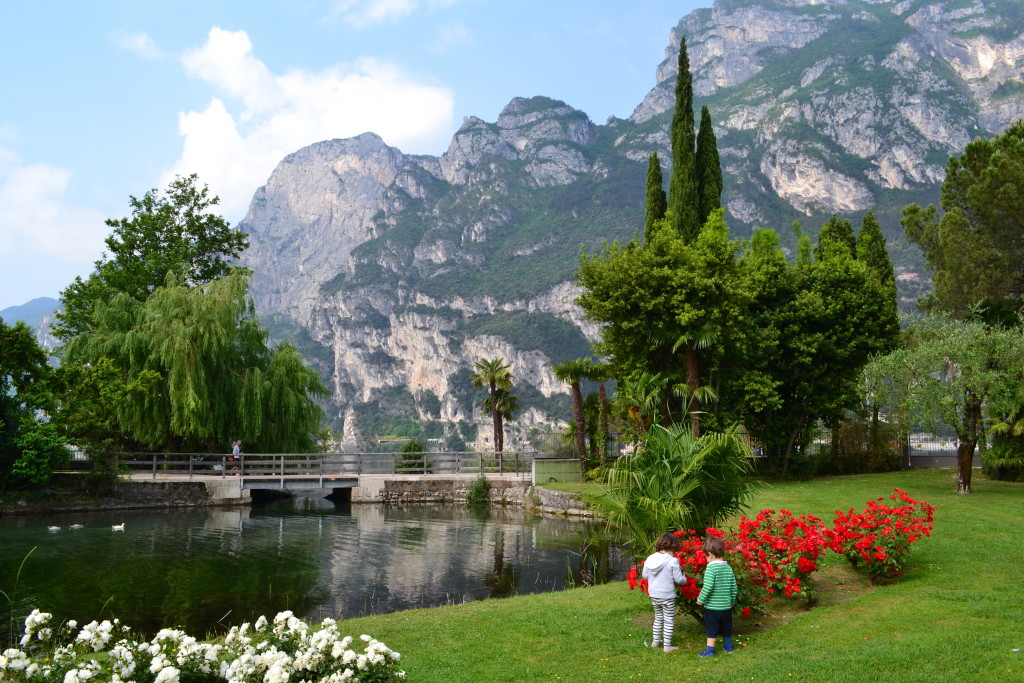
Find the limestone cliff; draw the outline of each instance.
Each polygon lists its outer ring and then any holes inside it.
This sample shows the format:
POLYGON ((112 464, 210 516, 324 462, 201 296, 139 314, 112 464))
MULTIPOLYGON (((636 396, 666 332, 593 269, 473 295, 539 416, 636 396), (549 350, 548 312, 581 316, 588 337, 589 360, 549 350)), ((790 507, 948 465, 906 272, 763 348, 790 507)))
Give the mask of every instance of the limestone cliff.
MULTIPOLYGON (((570 418, 567 390, 551 378, 551 364, 586 354, 598 331, 579 316, 572 281, 581 248, 594 249, 604 240, 630 238, 641 224, 646 160, 651 150, 670 160, 668 131, 680 35, 687 37, 698 105, 709 105, 715 123, 725 176, 723 199, 734 234, 741 237, 757 224, 784 230, 797 217, 814 231, 833 212, 857 218, 873 207, 891 238, 897 238, 899 209, 911 201, 935 202, 947 159, 975 136, 994 134, 1024 113, 1024 13, 1019 2, 999 0, 718 0, 713 9, 693 11, 672 30, 655 86, 629 119, 594 125, 584 113, 548 97, 513 98, 494 124, 469 116, 440 157, 405 155, 370 132, 352 139, 320 142, 287 156, 256 195, 241 228, 252 236, 244 261, 254 270, 253 296, 278 337, 292 337, 333 390, 329 412, 351 447, 365 445, 376 434, 405 430, 413 422, 430 423, 427 435, 472 441, 482 418, 468 378, 474 361, 501 355, 510 363, 522 411, 510 441, 570 418)), ((894 239, 905 299, 911 300, 923 281, 914 252, 894 239)))

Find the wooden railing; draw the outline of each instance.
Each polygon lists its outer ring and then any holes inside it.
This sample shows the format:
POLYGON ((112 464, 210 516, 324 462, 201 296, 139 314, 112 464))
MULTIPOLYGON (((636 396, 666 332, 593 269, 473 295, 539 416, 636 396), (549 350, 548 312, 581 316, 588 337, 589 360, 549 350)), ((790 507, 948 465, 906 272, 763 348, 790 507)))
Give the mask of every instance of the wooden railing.
POLYGON ((133 474, 151 474, 154 480, 159 476, 218 477, 239 476, 243 477, 272 476, 276 477, 299 476, 312 477, 374 475, 445 475, 486 474, 530 476, 532 457, 516 452, 500 453, 445 452, 441 453, 339 453, 309 454, 242 454, 238 455, 191 453, 178 454, 158 453, 130 453, 120 459, 119 464, 133 474))

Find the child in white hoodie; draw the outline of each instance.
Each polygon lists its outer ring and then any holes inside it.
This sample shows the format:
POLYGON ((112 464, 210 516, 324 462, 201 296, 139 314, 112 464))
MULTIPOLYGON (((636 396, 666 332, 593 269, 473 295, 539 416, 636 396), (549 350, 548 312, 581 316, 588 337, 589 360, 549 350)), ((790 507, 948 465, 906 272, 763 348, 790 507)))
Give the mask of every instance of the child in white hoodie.
POLYGON ((676 609, 676 585, 685 585, 688 579, 682 572, 679 562, 675 555, 680 546, 678 538, 670 533, 664 533, 659 538, 656 545, 656 552, 648 557, 643 564, 642 576, 648 581, 648 594, 651 599, 654 610, 653 634, 652 647, 663 647, 666 653, 674 651, 678 648, 671 645, 673 634, 676 609))

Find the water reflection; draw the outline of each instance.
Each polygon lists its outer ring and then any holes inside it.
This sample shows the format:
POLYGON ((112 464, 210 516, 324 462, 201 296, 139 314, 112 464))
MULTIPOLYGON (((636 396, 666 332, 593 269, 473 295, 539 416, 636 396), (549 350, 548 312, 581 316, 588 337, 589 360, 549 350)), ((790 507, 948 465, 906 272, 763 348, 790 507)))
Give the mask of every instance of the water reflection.
MULTIPOLYGON (((341 618, 553 590, 623 578, 627 565, 600 523, 528 514, 518 508, 496 508, 482 514, 455 507, 423 505, 403 508, 368 505, 346 506, 318 498, 298 498, 250 508, 82 513, 54 516, 9 517, 0 519, 0 588, 14 599, 14 615, 24 615, 34 606, 82 622, 114 616, 151 634, 163 626, 178 626, 199 635, 225 630, 231 624, 287 609, 313 619, 329 616, 341 618), (126 531, 113 533, 109 525, 126 522, 126 531), (60 532, 47 532, 48 525, 61 525, 60 532), (70 530, 70 523, 85 524, 83 529, 70 530), (27 556, 19 578, 17 568, 27 556)), ((7 603, 0 600, 0 645, 9 642, 7 603)))

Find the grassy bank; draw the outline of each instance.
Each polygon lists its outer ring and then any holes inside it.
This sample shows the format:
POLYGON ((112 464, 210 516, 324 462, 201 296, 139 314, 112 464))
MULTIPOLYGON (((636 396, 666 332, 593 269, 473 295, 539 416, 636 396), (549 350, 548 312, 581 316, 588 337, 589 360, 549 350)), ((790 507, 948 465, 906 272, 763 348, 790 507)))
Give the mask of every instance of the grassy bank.
POLYGON ((1024 616, 1021 583, 1024 573, 1024 485, 976 479, 972 496, 957 496, 950 470, 916 470, 904 472, 772 484, 760 491, 751 510, 787 508, 796 514, 813 513, 830 523, 833 509, 863 508, 868 499, 889 494, 894 486, 937 506, 934 534, 916 544, 906 574, 894 585, 872 586, 831 553, 819 574, 823 603, 809 611, 781 601, 768 618, 755 623, 737 618, 740 649, 709 661, 695 656, 703 644, 703 631, 688 617, 679 617, 676 635, 677 653, 642 648, 653 615, 647 597, 619 584, 349 620, 342 627, 348 633, 369 633, 400 652, 410 681, 642 681, 646 680, 775 681, 1004 681, 1024 679, 1024 645, 1024 616))

